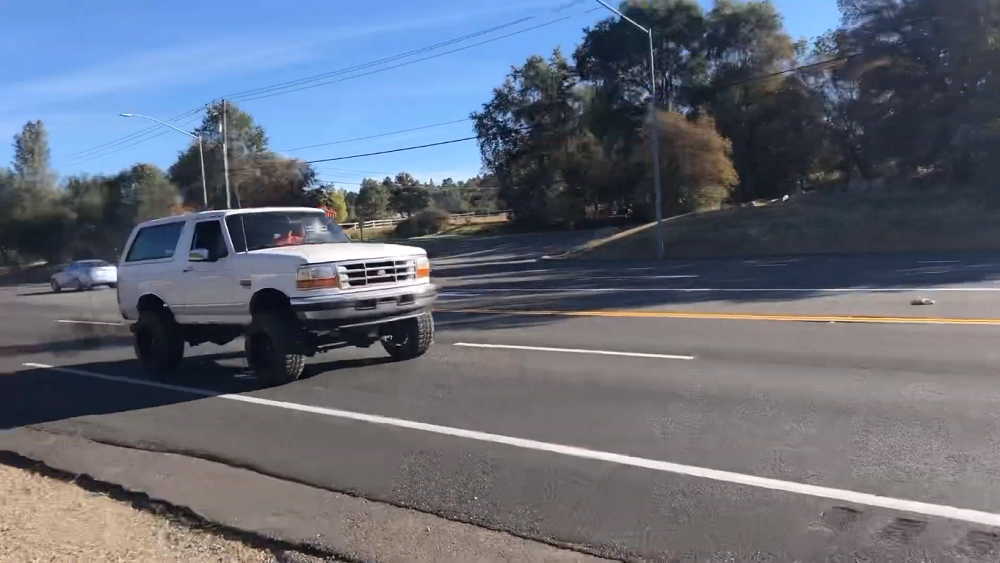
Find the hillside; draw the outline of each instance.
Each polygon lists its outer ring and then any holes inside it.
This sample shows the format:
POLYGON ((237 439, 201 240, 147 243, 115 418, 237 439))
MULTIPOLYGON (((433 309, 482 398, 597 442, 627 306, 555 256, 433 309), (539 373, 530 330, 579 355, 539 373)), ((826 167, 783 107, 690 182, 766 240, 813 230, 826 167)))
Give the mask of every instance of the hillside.
MULTIPOLYGON (((757 207, 747 207, 690 214, 669 219, 664 222, 665 256, 682 258, 830 253, 834 254, 926 250, 1000 249, 1000 195, 989 189, 940 192, 894 192, 857 194, 837 193, 831 194, 809 193, 757 207)), ((656 231, 651 223, 587 245, 575 257, 594 259, 628 258, 635 259, 655 257, 656 231)))

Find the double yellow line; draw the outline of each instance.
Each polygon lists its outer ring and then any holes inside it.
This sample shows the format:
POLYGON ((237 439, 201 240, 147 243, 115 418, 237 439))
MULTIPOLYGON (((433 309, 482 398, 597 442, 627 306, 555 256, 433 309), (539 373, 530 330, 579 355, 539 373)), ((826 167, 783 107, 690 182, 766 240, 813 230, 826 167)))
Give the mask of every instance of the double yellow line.
POLYGON ((443 308, 436 311, 444 313, 526 315, 545 316, 639 318, 765 321, 800 322, 865 323, 894 324, 980 325, 1000 325, 1000 318, 950 318, 928 317, 905 317, 854 315, 800 315, 778 314, 736 313, 662 311, 589 310, 581 311, 537 310, 515 310, 480 308, 461 308, 455 309, 443 308))

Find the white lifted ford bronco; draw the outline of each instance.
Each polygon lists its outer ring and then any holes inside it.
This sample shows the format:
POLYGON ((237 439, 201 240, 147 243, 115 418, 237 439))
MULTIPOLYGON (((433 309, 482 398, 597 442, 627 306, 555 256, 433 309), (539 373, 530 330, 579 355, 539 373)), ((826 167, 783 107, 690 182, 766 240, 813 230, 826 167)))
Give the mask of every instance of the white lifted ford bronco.
POLYGON ((121 315, 131 324, 137 358, 151 372, 169 372, 179 367, 186 343, 192 346, 207 342, 223 345, 243 335, 249 367, 265 384, 274 385, 295 380, 303 373, 305 357, 333 348, 347 346, 367 347, 379 341, 394 360, 407 360, 423 355, 432 343, 434 328, 431 308, 438 292, 430 282, 430 265, 424 249, 390 244, 354 243, 325 211, 312 208, 258 208, 254 209, 211 211, 168 217, 142 223, 133 229, 119 263, 117 295, 121 315))

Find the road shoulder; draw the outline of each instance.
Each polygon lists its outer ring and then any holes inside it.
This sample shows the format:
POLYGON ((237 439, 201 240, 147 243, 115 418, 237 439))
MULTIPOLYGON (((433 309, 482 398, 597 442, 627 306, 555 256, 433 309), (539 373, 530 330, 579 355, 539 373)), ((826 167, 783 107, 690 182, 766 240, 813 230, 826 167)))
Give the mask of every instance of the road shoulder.
POLYGON ((22 428, 0 433, 0 450, 40 462, 55 470, 89 477, 95 481, 118 486, 231 529, 352 560, 377 561, 600 561, 589 555, 536 542, 419 512, 264 476, 254 472, 197 458, 110 446, 78 438, 22 428))

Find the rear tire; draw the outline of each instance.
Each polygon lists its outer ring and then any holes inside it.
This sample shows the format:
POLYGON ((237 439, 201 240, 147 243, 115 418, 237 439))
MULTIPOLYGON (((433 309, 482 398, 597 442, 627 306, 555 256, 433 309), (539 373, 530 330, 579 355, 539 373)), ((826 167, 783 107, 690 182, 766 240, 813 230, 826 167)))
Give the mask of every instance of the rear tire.
POLYGON ((394 361, 404 361, 417 358, 425 354, 433 342, 434 330, 433 316, 430 312, 426 312, 416 317, 394 322, 389 329, 389 334, 382 339, 382 346, 394 361))
POLYGON ((164 311, 145 311, 140 313, 139 319, 134 325, 134 350, 140 363, 146 371, 156 374, 168 373, 177 369, 183 358, 185 344, 180 328, 169 314, 164 311))
POLYGON ((249 367, 266 386, 276 386, 292 382, 298 379, 304 371, 306 355, 302 353, 305 348, 303 344, 304 331, 292 315, 273 312, 269 312, 255 315, 245 335, 245 349, 249 367))

